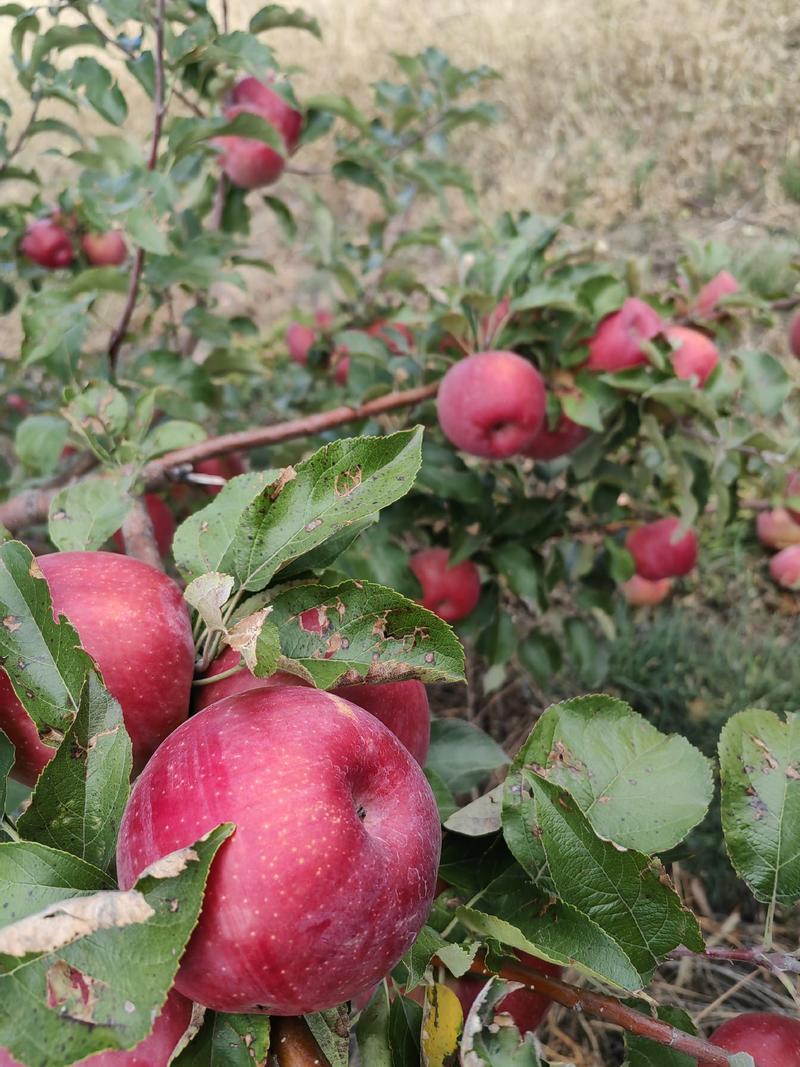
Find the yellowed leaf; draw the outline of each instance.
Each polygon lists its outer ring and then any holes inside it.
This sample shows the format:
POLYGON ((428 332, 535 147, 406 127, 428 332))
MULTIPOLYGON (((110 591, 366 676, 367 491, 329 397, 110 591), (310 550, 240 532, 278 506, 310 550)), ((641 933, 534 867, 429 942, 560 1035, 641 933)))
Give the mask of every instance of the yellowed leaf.
POLYGON ((452 1067, 456 1062, 460 1034, 463 1026, 463 1012, 458 997, 449 987, 441 984, 435 984, 426 988, 423 1012, 421 1038, 422 1060, 424 1067, 452 1067))

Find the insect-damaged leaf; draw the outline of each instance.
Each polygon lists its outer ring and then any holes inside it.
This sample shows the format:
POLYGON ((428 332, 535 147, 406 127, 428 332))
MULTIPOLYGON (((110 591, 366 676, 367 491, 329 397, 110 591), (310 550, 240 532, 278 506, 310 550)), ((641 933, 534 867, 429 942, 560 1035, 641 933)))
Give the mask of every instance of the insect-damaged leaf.
POLYGON ((320 688, 363 680, 384 681, 416 677, 425 682, 463 680, 464 662, 463 650, 451 627, 437 616, 392 590, 370 583, 349 581, 332 588, 316 584, 297 587, 280 594, 273 600, 270 620, 279 631, 282 656, 281 667, 310 678, 320 688))

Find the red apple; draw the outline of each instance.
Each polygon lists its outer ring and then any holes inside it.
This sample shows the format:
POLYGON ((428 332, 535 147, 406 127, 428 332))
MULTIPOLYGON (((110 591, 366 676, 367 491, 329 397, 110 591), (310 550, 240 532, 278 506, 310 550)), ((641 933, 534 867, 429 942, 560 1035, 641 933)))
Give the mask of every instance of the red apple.
POLYGON ((117 231, 112 230, 104 233, 89 233, 84 235, 81 240, 81 247, 90 264, 97 266, 113 266, 122 264, 126 260, 128 252, 124 237, 117 231))
POLYGON ((566 414, 562 413, 554 429, 548 429, 546 423, 537 435, 531 445, 524 450, 523 454, 528 457, 542 460, 554 459, 570 453, 576 449, 589 435, 589 430, 570 419, 566 414))
POLYGON ((800 589, 800 545, 794 544, 776 553, 769 561, 769 567, 770 573, 775 582, 785 588, 792 590, 800 589))
POLYGON ((710 317, 716 310, 718 302, 722 297, 738 292, 740 287, 736 278, 727 271, 723 270, 701 288, 695 301, 694 310, 697 315, 702 318, 710 317))
POLYGON ((524 450, 530 446, 544 425, 546 402, 545 388, 540 374, 530 362, 510 351, 485 351, 467 357, 452 365, 443 377, 438 394, 437 406, 439 422, 445 436, 460 450, 485 458, 502 459, 524 450))
POLYGON ((331 361, 333 369, 335 383, 341 386, 346 386, 349 375, 350 358, 346 348, 341 347, 334 350, 331 357, 331 361))
POLYGON ((201 917, 181 962, 175 987, 186 996, 214 1010, 294 1015, 331 1008, 375 983, 393 968, 422 928, 433 898, 441 839, 436 803, 421 769, 393 734, 372 715, 339 697, 306 687, 257 689, 222 700, 187 721, 162 744, 133 788, 120 831, 116 863, 121 887, 130 888, 145 867, 174 850, 188 845, 223 821, 236 824, 234 835, 222 845, 209 876, 201 917))
MULTIPOLYGON (((552 1002, 549 998, 528 988, 513 990, 496 1004, 495 1013, 507 1014, 521 1035, 535 1032, 548 1012, 552 1002)), ((467 975, 452 982, 452 987, 460 1002, 465 1018, 486 982, 486 978, 477 978, 467 975)), ((560 978, 563 972, 561 967, 524 952, 517 953, 521 963, 548 977, 560 978)))
POLYGON ((672 580, 668 578, 652 581, 635 574, 620 587, 625 598, 629 604, 636 607, 643 606, 654 606, 660 604, 669 596, 672 586, 672 580))
MULTIPOLYGON (((784 499, 788 501, 792 499, 800 499, 800 469, 790 472, 787 478, 784 491, 784 499)), ((791 507, 787 503, 786 510, 793 521, 800 524, 800 509, 791 507)))
MULTIPOLYGON (((110 1051, 97 1053, 79 1062, 90 1067, 166 1067, 171 1061, 174 1050, 188 1029, 192 1013, 192 1003, 175 991, 171 990, 149 1036, 132 1049, 125 1051, 110 1051)), ((0 1048, 0 1067, 25 1067, 5 1050, 0 1048)))
POLYGON ((642 346, 643 342, 653 339, 664 329, 663 321, 653 308, 638 298, 631 297, 626 299, 621 308, 603 318, 592 338, 588 341, 589 355, 586 366, 589 370, 601 372, 617 372, 647 363, 647 355, 642 346))
MULTIPOLYGON (((225 117, 230 120, 243 113, 257 114, 271 124, 282 137, 288 153, 293 152, 297 145, 302 125, 302 114, 270 86, 253 77, 245 77, 233 88, 229 104, 224 108, 225 117)), ((222 169, 234 185, 248 189, 270 184, 280 176, 285 166, 285 160, 281 154, 265 143, 255 139, 235 135, 216 138, 215 144, 222 149, 221 162, 222 169)))
POLYGON ((452 567, 449 564, 449 551, 444 548, 433 547, 419 551, 410 560, 410 568, 420 582, 423 594, 420 603, 426 608, 434 612, 447 622, 453 623, 469 615, 477 605, 480 598, 481 588, 480 576, 477 566, 470 560, 465 560, 452 567))
MULTIPOLYGON (((711 1043, 730 1053, 747 1053, 752 1057, 756 1067, 800 1067, 800 1020, 775 1013, 754 1012, 741 1014, 723 1023, 709 1038, 711 1043)), ((697 1067, 709 1067, 701 1062, 697 1067)))
POLYGON ((794 544, 800 544, 800 526, 783 507, 759 512, 756 522, 756 529, 759 540, 767 547, 777 549, 782 549, 794 544))
POLYGON ((289 326, 286 333, 286 340, 291 359, 295 362, 303 365, 307 364, 309 353, 317 338, 317 332, 313 327, 296 322, 292 322, 289 326))
POLYGON ((678 538, 680 520, 672 517, 641 525, 630 531, 626 540, 626 546, 634 559, 637 574, 651 581, 685 575, 697 564, 698 546, 696 534, 691 529, 678 538))
POLYGON ((700 331, 680 326, 668 326, 664 332, 667 339, 674 348, 671 358, 675 375, 680 379, 694 381, 699 387, 703 386, 719 362, 719 352, 712 340, 700 331))
POLYGON ((392 356, 406 356, 413 350, 414 342, 414 335, 410 328, 402 322, 379 320, 370 326, 366 331, 368 335, 381 341, 392 356))
POLYGON ((297 148, 303 122, 302 113, 294 108, 287 99, 268 84, 252 76, 246 76, 239 81, 232 90, 230 104, 259 115, 275 127, 283 139, 290 154, 297 148))
MULTIPOLYGON (((415 680, 372 684, 360 683, 335 688, 333 693, 356 704, 377 718, 394 733, 422 766, 426 762, 430 737, 430 710, 425 686, 415 680)), ((195 707, 198 711, 221 699, 252 689, 304 685, 303 680, 285 672, 278 672, 265 678, 257 678, 246 668, 216 682, 198 687, 195 707)), ((240 662, 240 654, 229 646, 213 662, 206 673, 205 678, 212 678, 237 666, 240 662)), ((300 621, 304 629, 311 632, 321 632, 318 619, 306 617, 300 621)))
POLYGON ((328 330, 332 328, 334 324, 334 317, 331 312, 323 308, 324 309, 317 309, 314 314, 316 324, 323 330, 328 330))
POLYGON ((6 397, 6 405, 12 410, 23 416, 27 414, 29 410, 29 404, 26 398, 15 392, 11 392, 6 397))
POLYGON ((800 358, 800 313, 797 313, 791 321, 789 332, 789 339, 790 349, 793 355, 800 358))
MULTIPOLYGON (((153 527, 155 538, 159 553, 163 556, 168 555, 176 529, 176 524, 173 514, 162 498, 154 494, 145 494, 144 499, 153 527)), ((112 535, 114 543, 121 552, 126 551, 121 530, 112 535)))
POLYGON ((40 219, 29 224, 20 245, 21 253, 32 261, 43 267, 50 269, 66 268, 73 263, 75 253, 70 236, 66 229, 49 219, 40 219))
MULTIPOLYGON (((109 552, 63 552, 40 556, 37 560, 50 589, 55 613, 64 613, 79 633, 82 645, 95 660, 111 693, 120 703, 133 746, 134 771, 140 770, 160 742, 187 717, 194 664, 194 649, 188 612, 178 586, 158 569, 133 558, 109 552)), ((13 776, 31 786, 56 750, 40 742, 36 728, 15 696, 7 673, 0 671, 0 726, 17 748, 13 776)))

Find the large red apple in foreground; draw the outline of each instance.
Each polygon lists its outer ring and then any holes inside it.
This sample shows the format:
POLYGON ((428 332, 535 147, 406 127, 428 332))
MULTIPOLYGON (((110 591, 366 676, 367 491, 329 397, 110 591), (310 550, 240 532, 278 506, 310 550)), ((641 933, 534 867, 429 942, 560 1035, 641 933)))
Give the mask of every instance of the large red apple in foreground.
POLYGON ((668 326, 665 331, 666 338, 674 347, 671 357, 674 373, 679 379, 695 381, 699 387, 703 386, 719 362, 719 352, 712 340, 700 331, 680 326, 668 326))
MULTIPOLYGON (((331 692, 356 704, 377 718, 392 731, 421 765, 425 764, 430 740, 430 712, 425 686, 417 680, 402 681, 371 684, 362 683, 339 687, 331 692)), ((198 687, 195 707, 198 711, 223 698, 254 689, 303 685, 302 680, 285 672, 279 672, 264 678, 257 678, 246 668, 216 682, 198 687)), ((212 678, 240 665, 240 654, 229 646, 213 662, 206 673, 205 678, 212 678)), ((318 628, 312 625, 304 627, 314 633, 318 628)))
POLYGON ((451 567, 449 563, 449 551, 444 548, 434 547, 422 550, 411 557, 409 566, 422 586, 421 605, 434 612, 447 622, 453 623, 469 615, 477 605, 480 598, 481 584, 478 568, 471 560, 465 560, 451 567))
POLYGON ((800 545, 791 545, 778 552, 769 560, 769 567, 770 573, 775 582, 785 588, 792 590, 800 589, 800 545))
POLYGON ((626 546, 633 557, 637 574, 651 581, 686 575, 697 563, 698 546, 696 534, 691 529, 679 537, 680 521, 676 518, 666 518, 636 527, 627 535, 626 546))
POLYGON ((433 898, 441 840, 439 818, 433 795, 420 768, 392 733, 370 714, 339 697, 306 687, 259 689, 222 700, 187 721, 162 744, 135 785, 122 822, 116 860, 121 887, 130 888, 145 867, 171 851, 186 846, 223 821, 237 824, 232 838, 223 844, 211 869, 200 919, 181 963, 175 987, 186 996, 214 1010, 294 1015, 330 1008, 375 983, 393 968, 422 928, 433 898))
POLYGON ((661 603, 669 596, 672 586, 672 580, 668 578, 652 581, 645 578, 638 574, 634 574, 630 579, 623 583, 620 588, 627 602, 633 607, 648 606, 654 606, 661 603))
POLYGON ((28 227, 20 245, 20 250, 27 258, 41 266, 50 269, 58 269, 68 267, 74 260, 74 250, 70 236, 65 228, 49 219, 42 219, 32 222, 28 227))
POLYGON ((716 311, 719 300, 723 297, 739 291, 739 284, 737 280, 731 273, 723 270, 701 288, 695 301, 694 310, 699 317, 706 318, 716 311))
MULTIPOLYGON (((145 494, 143 498, 151 521, 158 551, 162 556, 166 556, 170 551, 176 528, 175 519, 170 509, 163 499, 155 494, 145 494)), ((114 545, 121 551, 125 551, 124 540, 120 529, 113 536, 114 545)))
POLYGON ((762 544, 770 548, 781 549, 800 543, 800 524, 795 521, 785 509, 780 508, 759 512, 756 522, 757 535, 762 544))
POLYGON ((545 424, 529 447, 525 449, 523 454, 528 457, 541 460, 548 460, 560 457, 570 453, 576 449, 589 435, 589 430, 570 419, 566 414, 562 413, 555 427, 551 431, 545 424))
MULTIPOLYGON (((133 1049, 97 1053, 80 1062, 91 1067, 166 1067, 170 1063, 174 1050, 188 1029, 192 1013, 192 1003, 172 989, 169 994, 149 1036, 133 1049)), ((21 1062, 13 1058, 6 1050, 0 1049, 0 1067, 26 1067, 21 1062)))
POLYGON ((93 233, 85 234, 81 240, 81 247, 89 263, 95 266, 108 266, 119 265, 126 261, 128 253, 127 247, 124 239, 120 233, 114 230, 103 233, 93 233))
POLYGON ((586 363, 587 369, 600 372, 615 372, 625 370, 648 362, 647 354, 642 348, 643 343, 656 337, 665 328, 662 319, 646 302, 634 297, 626 298, 621 308, 603 318, 592 338, 588 341, 589 357, 586 363))
POLYGON ((800 313, 797 313, 792 320, 789 331, 789 338, 790 348, 793 355, 800 358, 800 313))
MULTIPOLYGON (((755 1012, 742 1014, 723 1023, 709 1038, 710 1042, 731 1053, 743 1052, 749 1054, 757 1067, 800 1067, 800 1021, 786 1016, 770 1013, 755 1012)), ((697 1067, 707 1067, 701 1063, 697 1067)))
POLYGON ((452 365, 443 377, 438 393, 437 406, 439 422, 444 434, 457 448, 476 456, 497 459, 506 458, 529 447, 544 425, 546 401, 544 382, 532 364, 515 353, 507 351, 487 351, 472 355, 452 365))
MULTIPOLYGON (((513 991, 499 1001, 495 1009, 495 1014, 502 1013, 508 1014, 521 1036, 529 1032, 535 1032, 545 1017, 552 1003, 549 998, 527 987, 513 991)), ((460 1002, 465 1018, 486 982, 486 978, 475 978, 469 975, 454 981, 452 987, 460 1002)), ((517 953, 521 963, 546 976, 560 978, 563 972, 561 967, 521 951, 517 953)))
MULTIPOLYGON (((83 646, 97 663, 109 689, 121 705, 126 727, 133 743, 134 771, 140 770, 157 746, 187 717, 194 664, 194 646, 187 607, 176 584, 156 568, 133 558, 109 552, 65 552, 39 556, 37 561, 50 588, 55 613, 64 613, 78 632, 83 646)), ((56 750, 40 742, 37 730, 16 697, 6 672, 0 672, 0 726, 17 748, 13 776, 31 786, 56 750)))

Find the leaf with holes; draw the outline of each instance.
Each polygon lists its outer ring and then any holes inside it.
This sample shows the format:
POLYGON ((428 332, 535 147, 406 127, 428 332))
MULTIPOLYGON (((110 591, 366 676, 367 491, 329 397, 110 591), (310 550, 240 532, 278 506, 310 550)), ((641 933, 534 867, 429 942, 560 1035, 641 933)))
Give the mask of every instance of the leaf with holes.
MULTIPOLYGON (((0 975, 0 1045, 30 1067, 52 1067, 54 1051, 63 1063, 72 1063, 104 1049, 129 1049, 143 1040, 152 1029, 152 1021, 172 985, 179 961, 198 917, 210 864, 217 849, 234 828, 229 824, 216 829, 191 846, 161 860, 127 892, 100 889, 91 895, 66 894, 39 911, 0 927, 0 962, 13 960, 13 971, 0 975), (131 967, 131 960, 147 961, 147 966, 131 967)), ((80 861, 64 857, 73 875, 80 861)), ((8 845, 0 845, 1 856, 8 845)))
POLYGON ((264 589, 281 567, 314 549, 353 524, 362 521, 405 495, 412 486, 421 462, 422 428, 418 428, 379 438, 341 439, 326 446, 295 468, 288 468, 248 506, 238 526, 232 544, 217 568, 236 576, 243 588, 253 591, 264 589))
POLYGON ((418 678, 425 682, 464 680, 464 651, 449 625, 430 612, 392 590, 370 583, 349 581, 332 588, 316 584, 300 586, 280 594, 273 600, 270 621, 278 628, 282 657, 280 667, 306 677, 321 688, 364 680, 381 681, 418 678))
POLYGON ((733 865, 759 901, 791 905, 800 900, 800 716, 789 713, 784 721, 770 711, 754 709, 738 713, 727 722, 720 737, 721 809, 725 842, 733 865))

